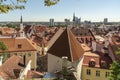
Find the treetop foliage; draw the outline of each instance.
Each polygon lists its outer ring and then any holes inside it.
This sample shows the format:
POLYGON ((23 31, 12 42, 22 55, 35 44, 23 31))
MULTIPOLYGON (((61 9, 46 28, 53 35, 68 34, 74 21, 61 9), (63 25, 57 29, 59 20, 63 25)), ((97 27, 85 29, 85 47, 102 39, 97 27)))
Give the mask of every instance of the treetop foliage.
MULTIPOLYGON (((111 78, 113 80, 120 80, 120 60, 117 60, 113 61, 113 62, 110 66, 111 71, 112 69, 111 78)), ((116 55, 120 57, 120 47, 116 53, 116 55)))
POLYGON ((7 49, 6 45, 2 42, 0 42, 0 50, 7 50, 7 49))
MULTIPOLYGON (((25 9, 25 3, 29 0, 0 0, 0 13, 7 13, 12 10, 19 9, 25 9)), ((58 0, 42 0, 44 1, 44 5, 47 6, 51 6, 56 4, 60 1, 58 0)))

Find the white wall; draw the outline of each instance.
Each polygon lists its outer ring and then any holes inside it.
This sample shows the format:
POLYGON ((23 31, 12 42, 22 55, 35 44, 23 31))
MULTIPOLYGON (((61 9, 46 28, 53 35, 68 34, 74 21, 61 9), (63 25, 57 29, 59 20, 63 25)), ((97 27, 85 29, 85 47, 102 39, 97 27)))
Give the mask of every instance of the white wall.
POLYGON ((96 42, 94 41, 92 41, 92 50, 95 51, 96 51, 96 42))
POLYGON ((2 63, 3 56, 0 56, 0 65, 1 67, 2 63))
POLYGON ((48 54, 48 72, 53 73, 57 71, 61 71, 62 69, 62 58, 60 58, 51 54, 48 54))
POLYGON ((81 80, 81 73, 82 69, 83 57, 79 60, 76 70, 77 72, 77 80, 81 80))
POLYGON ((114 54, 109 46, 109 55, 113 61, 115 60, 115 56, 112 54, 114 54))
POLYGON ((24 78, 27 74, 28 71, 31 70, 31 60, 30 60, 27 65, 26 67, 20 75, 20 79, 24 79, 24 78))
POLYGON ((3 76, 0 76, 0 80, 5 80, 1 77, 3 76))

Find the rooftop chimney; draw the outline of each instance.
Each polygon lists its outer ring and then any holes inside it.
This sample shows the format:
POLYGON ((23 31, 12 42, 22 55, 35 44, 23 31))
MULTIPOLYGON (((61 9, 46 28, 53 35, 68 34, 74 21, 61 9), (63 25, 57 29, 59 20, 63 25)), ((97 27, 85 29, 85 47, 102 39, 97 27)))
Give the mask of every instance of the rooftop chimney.
POLYGON ((94 41, 92 41, 92 48, 93 52, 96 51, 96 42, 94 41))
POLYGON ((1 67, 2 63, 3 56, 0 56, 0 65, 1 67))

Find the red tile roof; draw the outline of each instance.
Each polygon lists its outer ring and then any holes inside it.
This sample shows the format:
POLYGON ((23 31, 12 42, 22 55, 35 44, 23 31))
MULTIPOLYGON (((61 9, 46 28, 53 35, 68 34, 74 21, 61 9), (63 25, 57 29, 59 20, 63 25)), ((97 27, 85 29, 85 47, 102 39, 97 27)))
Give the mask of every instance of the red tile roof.
POLYGON ((2 27, 1 30, 3 36, 11 36, 14 32, 14 28, 2 27))
POLYGON ((41 33, 45 31, 46 31, 46 26, 34 26, 34 29, 36 33, 41 33))
POLYGON ((89 52, 85 52, 83 62, 84 67, 85 66, 89 66, 89 62, 90 62, 92 58, 96 63, 95 67, 100 67, 99 62, 100 62, 99 59, 100 59, 99 55, 98 55, 94 53, 89 52))
POLYGON ((75 36, 77 40, 81 43, 87 43, 85 44, 91 43, 94 39, 95 41, 95 38, 91 30, 86 28, 72 28, 71 30, 75 36))
POLYGON ((40 37, 36 35, 33 35, 32 37, 32 41, 36 43, 37 45, 41 47, 42 45, 47 46, 48 41, 47 41, 45 37, 40 37))
MULTIPOLYGON (((8 49, 8 50, 5 51, 12 52, 16 52, 27 51, 36 51, 37 49, 36 50, 36 45, 32 42, 26 38, 0 38, 0 42, 3 42, 6 46, 8 49), (21 45, 21 48, 17 47, 20 45, 21 45)), ((3 52, 5 52, 1 50, 0 49, 0 53, 3 52)))
POLYGON ((30 71, 30 69, 27 73, 26 79, 27 78, 28 79, 35 78, 39 78, 43 77, 44 74, 40 72, 34 71, 30 71))
POLYGON ((95 64, 96 62, 95 66, 96 68, 100 68, 109 69, 110 67, 111 62, 112 64, 112 59, 106 54, 99 52, 93 52, 95 53, 89 52, 85 52, 83 62, 83 66, 89 66, 90 68, 89 62, 90 64, 91 59, 94 59, 95 64), (105 64, 105 66, 102 65, 102 62, 106 63, 105 64))
POLYGON ((0 68, 0 74, 5 80, 8 79, 14 79, 20 76, 18 75, 16 75, 20 73, 16 73, 15 70, 20 71, 22 69, 24 69, 24 67, 18 64, 22 64, 23 66, 23 59, 20 57, 14 55, 11 57, 7 60, 6 60, 5 64, 4 62, 3 64, 0 68))

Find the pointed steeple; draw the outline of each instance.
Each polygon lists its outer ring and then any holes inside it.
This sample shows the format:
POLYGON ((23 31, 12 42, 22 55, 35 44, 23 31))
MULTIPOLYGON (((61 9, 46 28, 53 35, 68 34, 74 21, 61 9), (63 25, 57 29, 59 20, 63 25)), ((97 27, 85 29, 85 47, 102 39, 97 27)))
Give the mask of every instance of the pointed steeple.
POLYGON ((20 31, 23 31, 23 21, 22 16, 21 14, 20 23, 20 31))
POLYGON ((20 23, 24 23, 22 21, 22 16, 21 14, 20 23))
POLYGON ((20 23, 20 37, 24 37, 24 33, 23 29, 24 29, 22 16, 21 14, 20 23))

